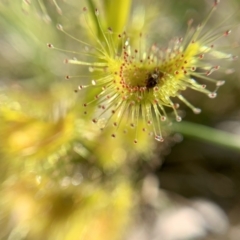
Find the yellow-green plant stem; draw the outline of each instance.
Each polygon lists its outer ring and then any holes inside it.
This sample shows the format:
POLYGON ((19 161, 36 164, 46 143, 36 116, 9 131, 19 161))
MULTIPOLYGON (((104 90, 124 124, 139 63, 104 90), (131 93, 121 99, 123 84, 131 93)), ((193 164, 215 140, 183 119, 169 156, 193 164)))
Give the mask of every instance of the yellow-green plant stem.
POLYGON ((95 11, 97 7, 92 0, 87 0, 88 6, 90 10, 89 13, 91 14, 92 20, 94 24, 94 25, 96 28, 98 38, 102 39, 103 37, 101 32, 101 28, 100 30, 98 22, 95 12, 95 11))
MULTIPOLYGON (((105 0, 103 1, 105 13, 105 20, 104 24, 106 28, 111 27, 115 33, 122 33, 124 29, 125 28, 129 18, 132 1, 132 0, 113 1, 111 0, 105 0)), ((98 20, 95 14, 95 11, 98 6, 96 6, 93 0, 87 0, 88 6, 90 10, 91 16, 97 31, 97 34, 99 39, 103 39, 103 35, 101 30, 99 26, 98 20)), ((113 37, 116 41, 118 35, 114 35, 113 37)))
POLYGON ((111 0, 104 0, 105 9, 106 13, 108 27, 114 28, 113 29, 114 32, 121 33, 126 25, 129 18, 132 1, 130 0, 113 1, 111 0))
POLYGON ((206 142, 232 149, 239 151, 240 151, 240 136, 216 129, 202 125, 183 121, 183 122, 175 124, 174 125, 174 130, 186 136, 200 140, 206 142))

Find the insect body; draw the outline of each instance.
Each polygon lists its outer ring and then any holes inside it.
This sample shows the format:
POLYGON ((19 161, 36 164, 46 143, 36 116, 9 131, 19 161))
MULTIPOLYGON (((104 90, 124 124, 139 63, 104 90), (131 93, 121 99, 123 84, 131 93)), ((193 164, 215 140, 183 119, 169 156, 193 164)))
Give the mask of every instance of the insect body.
POLYGON ((160 80, 163 76, 163 73, 161 72, 157 69, 155 69, 154 72, 149 74, 146 80, 146 87, 148 91, 153 88, 158 84, 160 80))

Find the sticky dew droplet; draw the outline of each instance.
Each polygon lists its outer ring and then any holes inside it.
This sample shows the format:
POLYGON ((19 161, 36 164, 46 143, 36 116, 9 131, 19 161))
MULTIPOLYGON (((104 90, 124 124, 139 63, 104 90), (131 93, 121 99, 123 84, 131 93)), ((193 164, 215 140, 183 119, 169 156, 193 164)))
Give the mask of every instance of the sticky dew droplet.
POLYGON ((162 136, 160 135, 155 135, 155 140, 157 140, 159 142, 163 142, 164 140, 162 136))
POLYGON ((208 94, 209 98, 213 98, 211 99, 216 98, 217 94, 216 92, 211 92, 213 93, 208 94))
POLYGON ((201 109, 199 108, 194 108, 193 111, 195 114, 200 114, 201 113, 201 109))

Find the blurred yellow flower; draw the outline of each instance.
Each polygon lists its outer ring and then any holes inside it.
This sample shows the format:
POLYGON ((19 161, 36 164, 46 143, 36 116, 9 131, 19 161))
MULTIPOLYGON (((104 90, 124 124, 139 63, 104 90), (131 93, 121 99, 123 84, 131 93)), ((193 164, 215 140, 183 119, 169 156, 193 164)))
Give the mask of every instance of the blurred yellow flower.
POLYGON ((25 174, 19 179, 13 177, 7 181, 1 189, 0 210, 1 217, 6 215, 3 225, 5 230, 0 232, 0 237, 7 237, 17 239, 21 237, 28 239, 40 240, 44 239, 73 240, 97 240, 102 239, 106 240, 121 239, 129 222, 130 216, 130 212, 133 206, 133 202, 131 200, 133 196, 133 192, 130 185, 127 181, 119 179, 114 181, 116 185, 114 188, 112 184, 102 184, 90 183, 83 181, 76 185, 63 179, 60 184, 49 179, 38 179, 32 174, 25 174))

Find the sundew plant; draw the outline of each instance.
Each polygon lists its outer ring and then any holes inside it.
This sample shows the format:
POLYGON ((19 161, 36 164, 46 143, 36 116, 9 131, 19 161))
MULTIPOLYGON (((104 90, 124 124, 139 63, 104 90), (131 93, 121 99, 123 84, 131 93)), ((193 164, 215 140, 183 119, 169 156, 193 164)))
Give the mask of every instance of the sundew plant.
MULTIPOLYGON (((196 26, 193 26, 193 19, 189 20, 186 34, 182 37, 174 37, 165 47, 160 43, 149 43, 145 37, 145 33, 140 33, 137 41, 133 41, 131 34, 126 31, 115 32, 111 26, 107 28, 103 27, 103 21, 104 15, 96 8, 94 12, 95 26, 100 32, 99 38, 91 25, 88 16, 88 9, 84 6, 83 11, 86 26, 90 32, 90 36, 95 40, 95 46, 74 37, 64 30, 64 26, 58 24, 58 29, 77 41, 89 50, 81 53, 74 50, 78 55, 72 59, 66 59, 64 63, 71 64, 75 64, 80 66, 89 68, 89 72, 88 84, 81 83, 81 76, 79 76, 79 85, 77 90, 80 95, 82 90, 97 92, 92 99, 82 104, 85 109, 83 113, 88 114, 88 108, 94 108, 99 109, 92 119, 93 123, 99 124, 99 127, 103 130, 105 126, 112 125, 115 127, 111 135, 113 138, 117 137, 118 131, 123 131, 127 134, 128 128, 135 128, 135 138, 132 140, 137 144, 139 132, 144 132, 161 142, 164 140, 162 132, 162 122, 173 122, 172 117, 168 117, 167 111, 170 107, 175 115, 176 122, 180 122, 182 118, 178 112, 178 109, 181 104, 187 105, 195 114, 199 114, 201 110, 188 100, 184 95, 184 91, 189 88, 195 91, 201 92, 210 98, 215 98, 219 87, 223 85, 225 81, 221 79, 216 79, 211 75, 221 67, 216 60, 221 59, 224 61, 237 59, 230 53, 221 52, 221 46, 217 45, 219 39, 227 37, 231 33, 231 29, 222 30, 223 26, 222 22, 210 31, 205 29, 206 25, 214 12, 218 8, 219 1, 216 0, 205 19, 196 26), (180 104, 176 102, 176 98, 180 100, 180 104), (88 56, 87 60, 81 56, 88 56), (211 82, 210 88, 206 85, 211 82)), ((66 79, 70 79, 77 76, 66 75, 66 79)), ((53 44, 48 44, 48 48, 55 48, 53 44)))
MULTIPOLYGON (((207 170, 199 169, 191 175, 191 181, 184 181, 184 174, 192 169, 197 160, 190 163, 189 159, 207 159, 206 167, 212 163, 207 157, 212 147, 207 147, 207 153, 202 153, 203 145, 210 142, 218 146, 240 151, 239 138, 235 133, 228 133, 216 128, 217 123, 230 116, 231 108, 238 117, 240 101, 238 95, 239 84, 234 75, 234 84, 228 74, 234 72, 238 45, 235 39, 237 29, 232 22, 235 16, 218 1, 159 1, 125 0, 121 1, 103 0, 99 1, 89 0, 81 1, 33 0, 11 1, 0 1, 0 157, 0 239, 17 240, 127 240, 131 239, 155 240, 167 235, 163 225, 158 224, 166 212, 189 202, 180 200, 165 193, 164 188, 180 195, 185 190, 188 182, 198 194, 206 186, 208 192, 219 184, 214 184, 214 179, 219 177, 222 188, 213 191, 223 197, 222 189, 228 194, 224 199, 231 199, 234 183, 229 188, 230 177, 218 174, 211 176, 209 185, 205 180, 207 170), (174 163, 183 160, 170 176, 162 179, 162 171, 167 165, 172 156, 174 163), (194 150, 194 137, 202 140, 194 150), (179 187, 175 192, 170 187, 179 187), (136 226, 136 234, 131 233, 136 226), (202 175, 195 178, 196 172, 202 175), (181 174, 177 172, 179 166, 181 174), (188 140, 191 144, 185 145, 188 140)), ((186 223, 181 219, 169 225, 173 237, 176 227, 186 223)), ((204 221, 204 236, 212 231, 204 221)), ((185 239, 199 239, 188 235, 185 239)), ((215 169, 231 169, 224 166, 215 169)), ((188 192, 185 196, 196 196, 188 192)))

